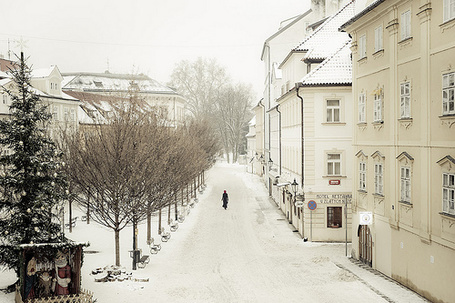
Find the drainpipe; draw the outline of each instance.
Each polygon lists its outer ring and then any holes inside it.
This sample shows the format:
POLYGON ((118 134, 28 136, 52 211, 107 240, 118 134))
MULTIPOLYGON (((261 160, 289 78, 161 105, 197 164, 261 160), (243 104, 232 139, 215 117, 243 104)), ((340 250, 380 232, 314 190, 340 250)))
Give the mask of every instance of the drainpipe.
POLYGON ((282 136, 281 119, 281 113, 279 109, 279 105, 276 106, 276 111, 278 112, 279 116, 279 143, 278 141, 279 147, 279 176, 281 176, 282 172, 282 143, 281 145, 282 140, 282 136))
MULTIPOLYGON (((265 136, 266 138, 265 130, 266 126, 265 128, 265 107, 263 103, 262 104, 262 99, 261 101, 260 99, 259 104, 263 109, 264 114, 263 115, 263 144, 262 148, 263 146, 263 151, 262 151, 265 158, 265 136)), ((261 168, 261 177, 262 175, 262 167, 261 168)), ((262 165, 262 163, 260 164, 262 165)))
POLYGON ((304 182, 304 128, 303 105, 304 107, 303 99, 299 94, 299 88, 301 87, 301 83, 296 83, 295 85, 296 89, 296 93, 297 97, 301 100, 301 162, 302 160, 301 166, 302 164, 301 171, 301 182, 302 188, 303 190, 304 182))

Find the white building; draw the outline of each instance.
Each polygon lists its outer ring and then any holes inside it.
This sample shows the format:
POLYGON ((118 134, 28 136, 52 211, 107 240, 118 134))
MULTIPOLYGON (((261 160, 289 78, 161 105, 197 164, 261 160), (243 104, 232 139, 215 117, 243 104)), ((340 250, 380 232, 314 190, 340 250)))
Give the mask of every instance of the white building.
MULTIPOLYGON (((52 115, 51 123, 49 129, 51 137, 58 140, 58 131, 67 130, 77 131, 78 127, 78 108, 80 103, 78 99, 72 97, 64 93, 61 86, 62 76, 57 66, 52 66, 48 68, 38 69, 33 70, 31 76, 31 86, 35 93, 46 106, 48 106, 49 111, 52 115)), ((0 115, 9 115, 9 108, 11 104, 11 99, 4 91, 0 92, 2 102, 0 104, 0 115)), ((3 74, 0 84, 8 88, 13 88, 13 81, 8 75, 3 74)))
POLYGON ((64 73, 63 90, 67 92, 75 92, 100 95, 105 97, 122 98, 128 98, 131 92, 138 96, 140 100, 147 102, 152 107, 175 126, 182 125, 186 116, 186 103, 184 98, 172 89, 143 74, 138 75, 114 74, 108 72, 104 73, 64 73))

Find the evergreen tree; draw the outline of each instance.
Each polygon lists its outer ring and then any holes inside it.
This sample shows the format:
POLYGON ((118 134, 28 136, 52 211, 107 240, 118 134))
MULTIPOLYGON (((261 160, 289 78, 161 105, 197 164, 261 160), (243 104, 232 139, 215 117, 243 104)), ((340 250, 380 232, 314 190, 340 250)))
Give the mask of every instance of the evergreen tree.
POLYGON ((9 117, 0 121, 0 146, 2 150, 0 157, 0 264, 8 268, 18 270, 19 256, 17 252, 17 245, 35 243, 54 243, 62 241, 61 228, 56 214, 56 210, 62 201, 67 198, 67 181, 62 169, 62 154, 57 149, 54 142, 49 138, 46 128, 51 117, 49 110, 41 101, 30 84, 31 70, 27 65, 22 53, 15 69, 10 70, 13 86, 8 89, 3 87, 12 100, 9 117))

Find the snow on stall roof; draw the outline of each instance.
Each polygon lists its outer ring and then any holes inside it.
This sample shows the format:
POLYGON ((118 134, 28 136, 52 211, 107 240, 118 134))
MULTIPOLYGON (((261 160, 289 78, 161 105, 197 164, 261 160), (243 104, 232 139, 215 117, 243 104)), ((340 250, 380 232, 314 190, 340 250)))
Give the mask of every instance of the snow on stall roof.
POLYGON ((334 15, 329 18, 310 35, 303 40, 293 51, 308 51, 304 59, 323 60, 332 54, 335 46, 341 45, 350 39, 347 33, 338 31, 341 24, 342 24, 351 18, 354 14, 354 1, 351 1, 334 15))
POLYGON ((350 42, 346 42, 342 47, 331 56, 322 62, 319 66, 304 77, 301 81, 303 85, 326 85, 337 84, 335 85, 344 84, 348 85, 352 84, 352 67, 350 46, 350 42))

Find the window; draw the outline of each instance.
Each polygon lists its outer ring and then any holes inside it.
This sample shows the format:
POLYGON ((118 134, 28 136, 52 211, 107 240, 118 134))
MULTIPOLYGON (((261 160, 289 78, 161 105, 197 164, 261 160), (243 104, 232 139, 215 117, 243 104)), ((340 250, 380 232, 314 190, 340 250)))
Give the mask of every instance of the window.
POLYGON ((359 165, 359 190, 364 191, 366 191, 366 163, 364 162, 360 162, 359 165))
POLYGON ((359 95, 358 108, 358 115, 359 113, 358 119, 358 123, 365 123, 366 121, 366 117, 365 113, 366 109, 366 98, 365 93, 363 93, 359 95))
POLYGON ((70 119, 71 121, 75 121, 76 119, 75 109, 73 108, 71 109, 70 110, 70 119))
POLYGON ((401 182, 401 201, 410 203, 411 199, 411 172, 410 167, 401 167, 401 172, 400 176, 401 182))
POLYGON ((401 14, 401 22, 400 27, 401 25, 401 40, 404 40, 411 37, 411 12, 409 9, 401 14))
POLYGON ((328 154, 327 155, 327 175, 331 176, 333 175, 340 176, 341 174, 341 154, 334 153, 330 153, 328 154))
POLYGON ((382 100, 381 95, 382 94, 378 93, 374 95, 374 122, 378 122, 382 121, 382 100))
POLYGON ((375 52, 377 52, 381 50, 383 50, 383 32, 382 25, 375 28, 375 52))
POLYGON ((58 108, 57 106, 53 106, 53 111, 52 116, 54 121, 57 121, 58 119, 58 108))
POLYGON ((64 121, 69 121, 69 109, 68 107, 64 107, 64 121))
POLYGON ((327 228, 341 228, 342 226, 342 207, 327 207, 327 228))
POLYGON ((8 95, 4 94, 3 95, 3 104, 7 104, 8 102, 8 95))
POLYGON ((411 83, 407 82, 406 83, 402 83, 400 86, 400 109, 401 115, 400 113, 401 118, 409 118, 411 117, 410 110, 410 84, 411 83))
POLYGON ((379 195, 383 195, 383 165, 380 163, 376 163, 375 166, 375 193, 379 195))
POLYGON ((358 47, 359 59, 365 58, 366 56, 366 35, 363 35, 359 37, 358 43, 358 47))
POLYGON ((455 174, 451 174, 445 173, 443 175, 443 212, 448 214, 455 215, 455 174))
POLYGON ((455 114, 455 103, 454 99, 455 89, 455 72, 454 72, 443 75, 443 86, 442 95, 443 103, 442 101, 443 109, 443 115, 446 115, 455 114))
POLYGON ((455 0, 444 0, 443 7, 443 21, 445 22, 455 18, 455 0))
POLYGON ((326 122, 340 122, 340 100, 327 100, 327 117, 326 122))

